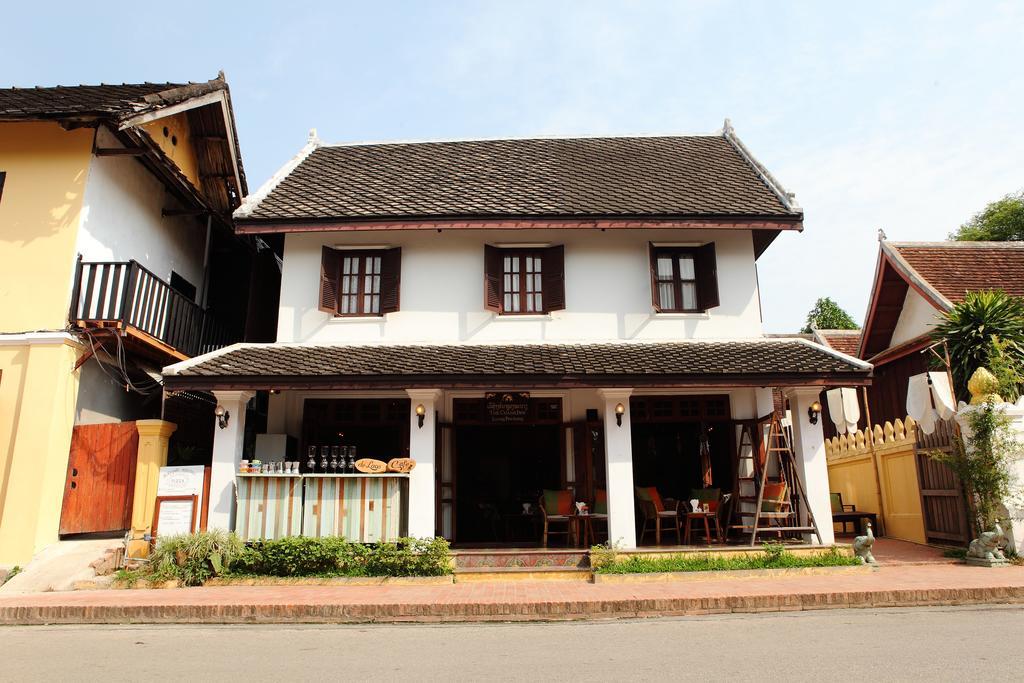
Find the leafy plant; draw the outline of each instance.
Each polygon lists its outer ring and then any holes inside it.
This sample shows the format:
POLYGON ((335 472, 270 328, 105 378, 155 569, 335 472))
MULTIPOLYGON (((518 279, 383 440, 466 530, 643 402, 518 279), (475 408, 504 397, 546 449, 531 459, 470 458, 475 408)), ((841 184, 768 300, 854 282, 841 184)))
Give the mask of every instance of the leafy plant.
POLYGON ((805 333, 810 333, 815 329, 821 330, 832 329, 855 330, 859 328, 854 319, 833 300, 827 296, 818 299, 807 317, 805 326, 801 331, 805 333))
POLYGON ((990 203, 955 232, 949 235, 950 239, 962 241, 1017 241, 1024 240, 1024 191, 1009 194, 1000 199, 990 203))
POLYGON ((252 542, 232 568, 232 572, 258 575, 281 576, 437 576, 451 573, 449 545, 444 538, 422 539, 408 538, 374 544, 351 543, 340 537, 287 537, 282 539, 252 542))
POLYGON ((1024 298, 1011 296, 999 290, 968 292, 963 300, 944 315, 942 322, 933 329, 932 337, 937 341, 946 340, 948 347, 957 398, 964 400, 968 399, 967 382, 977 368, 995 365, 1003 375, 1001 381, 1013 385, 1001 389, 1011 395, 1019 394, 1021 376, 1024 372, 1024 298))
POLYGON ((244 545, 240 538, 233 533, 220 530, 212 530, 198 533, 176 535, 160 538, 150 558, 150 572, 154 578, 175 578, 188 586, 200 585, 207 579, 222 573, 234 563, 243 553, 244 545))
POLYGON ((841 566, 852 566, 860 564, 859 559, 844 554, 834 547, 822 552, 806 555, 796 555, 789 553, 781 543, 765 543, 763 552, 731 556, 704 554, 695 554, 660 556, 632 555, 595 568, 596 573, 609 574, 708 571, 732 571, 737 570, 841 566))
POLYGON ((609 541, 607 543, 591 546, 589 557, 591 567, 596 570, 608 566, 612 565, 618 560, 618 545, 609 541))

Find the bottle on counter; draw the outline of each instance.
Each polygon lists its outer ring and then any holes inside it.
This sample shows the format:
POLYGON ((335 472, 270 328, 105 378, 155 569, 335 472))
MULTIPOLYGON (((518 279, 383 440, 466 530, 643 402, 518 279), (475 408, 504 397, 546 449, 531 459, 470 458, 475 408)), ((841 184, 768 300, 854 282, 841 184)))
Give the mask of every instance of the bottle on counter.
MULTIPOLYGON (((337 473, 338 468, 339 464, 339 454, 342 449, 338 446, 331 446, 331 457, 329 465, 330 467, 331 473, 337 473)), ((344 465, 344 461, 342 459, 342 466, 344 465)))
POLYGON ((317 447, 314 445, 310 445, 308 448, 308 459, 306 463, 306 467, 310 473, 315 472, 317 447))
POLYGON ((347 462, 346 471, 350 473, 356 473, 355 463, 357 457, 356 456, 356 446, 350 446, 349 449, 347 462))
POLYGON ((321 472, 326 473, 328 470, 329 465, 330 447, 327 445, 322 445, 321 448, 321 459, 319 464, 321 472))

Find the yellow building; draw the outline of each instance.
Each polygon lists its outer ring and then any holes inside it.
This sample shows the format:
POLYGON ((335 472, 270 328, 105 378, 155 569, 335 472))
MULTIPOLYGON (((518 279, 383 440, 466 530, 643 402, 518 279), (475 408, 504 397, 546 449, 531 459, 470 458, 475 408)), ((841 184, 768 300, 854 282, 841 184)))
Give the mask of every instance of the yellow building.
POLYGON ((111 441, 116 430, 105 426, 161 416, 161 389, 156 372, 163 365, 246 338, 259 338, 262 330, 248 318, 250 285, 264 242, 234 236, 230 215, 247 192, 227 85, 222 75, 206 83, 80 86, 0 89, 0 565, 24 564, 61 534, 119 531, 130 514, 134 469, 126 448, 111 441), (72 449, 73 436, 84 441, 72 449))

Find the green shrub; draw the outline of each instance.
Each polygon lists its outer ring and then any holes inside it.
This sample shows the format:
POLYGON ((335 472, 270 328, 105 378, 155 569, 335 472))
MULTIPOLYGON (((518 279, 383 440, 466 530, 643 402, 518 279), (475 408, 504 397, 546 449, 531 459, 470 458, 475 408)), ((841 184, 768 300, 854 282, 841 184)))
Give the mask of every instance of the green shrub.
POLYGON ((764 552, 731 556, 707 554, 696 554, 657 556, 633 555, 595 568, 596 572, 602 574, 618 574, 672 572, 713 571, 840 566, 852 566, 860 564, 858 558, 847 556, 834 547, 826 551, 807 555, 795 555, 786 551, 784 545, 777 543, 764 543, 764 552))
POLYGON ((159 539, 150 559, 150 572, 154 579, 177 579, 189 586, 200 585, 206 580, 221 573, 230 568, 243 552, 244 546, 240 538, 233 533, 220 530, 209 531, 163 537, 159 539))
POLYGON ((232 568, 232 572, 256 575, 283 576, 437 576, 451 573, 449 547, 444 538, 424 539, 403 538, 393 542, 366 544, 349 542, 340 537, 287 537, 282 539, 252 542, 232 568))

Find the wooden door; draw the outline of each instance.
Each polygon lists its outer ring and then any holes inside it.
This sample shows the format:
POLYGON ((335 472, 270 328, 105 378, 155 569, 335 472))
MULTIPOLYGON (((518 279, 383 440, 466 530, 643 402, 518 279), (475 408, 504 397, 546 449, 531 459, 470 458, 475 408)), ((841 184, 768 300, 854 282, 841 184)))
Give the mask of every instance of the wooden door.
POLYGON ((139 435, 134 422, 75 426, 73 430, 60 524, 60 534, 71 534, 120 531, 130 528, 139 435))
POLYGON ((960 480, 950 467, 929 457, 928 453, 933 450, 950 451, 953 446, 953 427, 951 422, 939 420, 933 433, 928 436, 917 429, 916 461, 926 539, 930 542, 965 545, 970 541, 972 534, 968 520, 966 500, 960 480))
POLYGON ((456 539, 456 512, 455 508, 456 484, 455 476, 456 464, 456 446, 455 431, 450 423, 436 422, 435 442, 436 520, 436 534, 453 543, 456 539))

